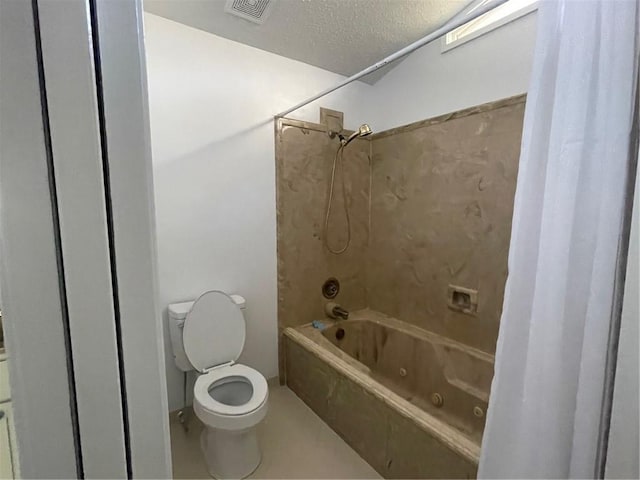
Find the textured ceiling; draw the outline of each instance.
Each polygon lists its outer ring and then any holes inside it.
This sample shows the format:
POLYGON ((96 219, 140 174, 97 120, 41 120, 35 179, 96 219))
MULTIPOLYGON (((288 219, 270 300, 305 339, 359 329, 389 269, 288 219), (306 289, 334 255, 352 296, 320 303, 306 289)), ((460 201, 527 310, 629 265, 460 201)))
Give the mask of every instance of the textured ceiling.
MULTIPOLYGON (((468 4, 470 0, 273 0, 273 9, 263 25, 258 25, 224 12, 225 0, 144 0, 144 8, 148 12, 245 44, 347 76, 354 74, 425 35, 443 23, 468 4)), ((368 76, 362 80, 373 84, 393 65, 368 76)))

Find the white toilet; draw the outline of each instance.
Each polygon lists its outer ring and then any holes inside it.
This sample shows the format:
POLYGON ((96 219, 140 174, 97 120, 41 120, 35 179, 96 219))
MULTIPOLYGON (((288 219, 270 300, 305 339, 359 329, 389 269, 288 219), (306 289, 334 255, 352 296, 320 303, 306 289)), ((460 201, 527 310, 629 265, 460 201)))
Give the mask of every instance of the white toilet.
POLYGON ((260 464, 261 454, 256 435, 256 426, 265 416, 267 411, 268 391, 267 382, 261 373, 245 365, 234 363, 242 352, 245 340, 244 298, 238 295, 229 295, 220 291, 210 291, 203 294, 195 301, 172 304, 168 306, 171 338, 176 365, 183 371, 196 370, 200 373, 194 387, 194 412, 206 426, 201 435, 201 446, 210 474, 215 478, 244 478, 253 472, 260 464))

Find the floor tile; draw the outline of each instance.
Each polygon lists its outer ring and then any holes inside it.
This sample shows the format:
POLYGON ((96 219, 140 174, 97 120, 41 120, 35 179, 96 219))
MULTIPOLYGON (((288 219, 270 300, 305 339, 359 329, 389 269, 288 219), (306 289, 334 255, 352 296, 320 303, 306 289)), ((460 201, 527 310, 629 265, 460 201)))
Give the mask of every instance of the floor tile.
MULTIPOLYGON (((282 386, 270 386, 269 410, 265 420, 258 426, 258 433, 263 453, 262 463, 250 478, 308 479, 333 478, 348 479, 381 478, 373 468, 367 463, 332 430, 289 389, 282 386)), ((171 416, 171 435, 173 470, 174 478, 209 478, 199 445, 199 436, 203 427, 199 420, 191 413, 188 421, 189 429, 186 433, 174 415, 171 416)))

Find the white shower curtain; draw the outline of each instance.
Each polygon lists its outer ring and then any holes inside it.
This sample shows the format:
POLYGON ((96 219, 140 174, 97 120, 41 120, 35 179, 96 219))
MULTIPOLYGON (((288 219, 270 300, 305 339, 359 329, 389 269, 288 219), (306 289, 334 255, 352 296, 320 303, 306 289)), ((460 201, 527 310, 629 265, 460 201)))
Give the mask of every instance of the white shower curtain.
POLYGON ((540 2, 538 35, 530 89, 527 100, 509 258, 509 272, 497 347, 495 371, 479 469, 480 478, 594 478, 606 358, 616 267, 631 157, 630 141, 637 74, 639 6, 637 0, 554 0, 540 2))

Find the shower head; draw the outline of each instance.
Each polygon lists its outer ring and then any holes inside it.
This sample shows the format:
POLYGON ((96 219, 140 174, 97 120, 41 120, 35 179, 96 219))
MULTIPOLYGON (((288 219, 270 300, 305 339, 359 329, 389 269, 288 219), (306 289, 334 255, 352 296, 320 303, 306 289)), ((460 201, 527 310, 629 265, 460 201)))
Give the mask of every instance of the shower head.
POLYGON ((368 124, 362 124, 355 132, 346 139, 340 135, 341 142, 344 148, 352 141, 357 138, 364 137, 372 134, 373 132, 368 124))

